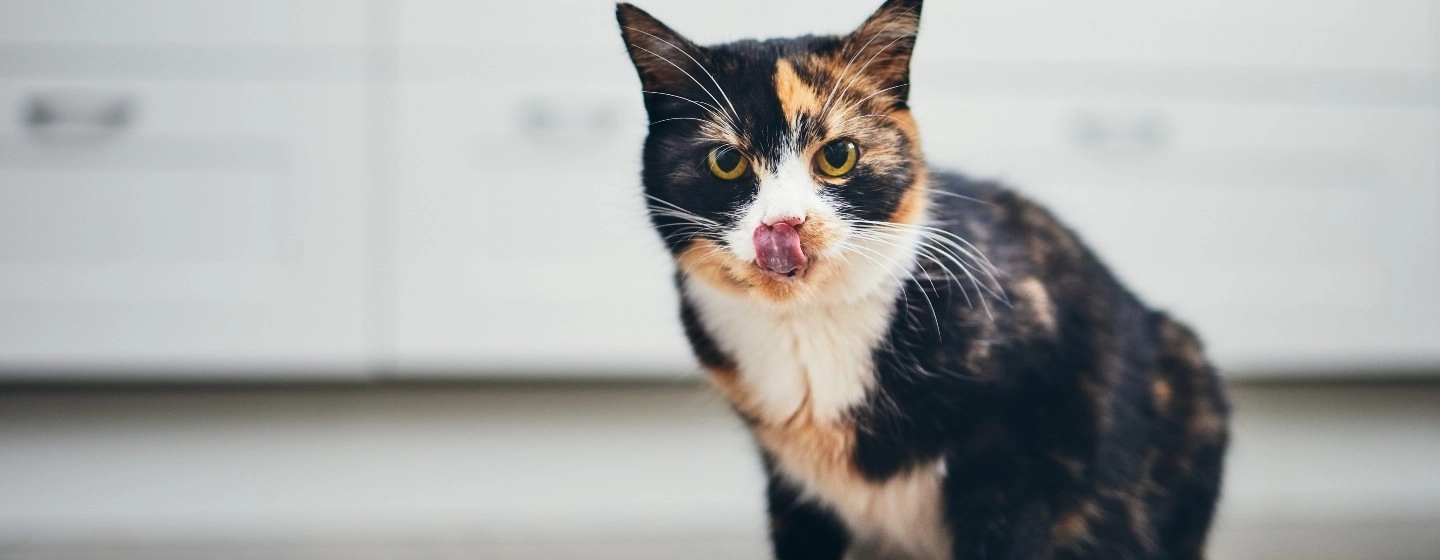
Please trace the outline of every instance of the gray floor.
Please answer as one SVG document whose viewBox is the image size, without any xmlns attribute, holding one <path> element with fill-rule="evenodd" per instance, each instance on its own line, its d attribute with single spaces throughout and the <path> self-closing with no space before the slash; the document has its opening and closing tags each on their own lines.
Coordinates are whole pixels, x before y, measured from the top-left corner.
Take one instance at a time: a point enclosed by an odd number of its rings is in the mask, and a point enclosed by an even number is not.
<svg viewBox="0 0 1440 560">
<path fill-rule="evenodd" d="M 159 559 L 662 558 L 759 558 L 764 556 L 759 471 L 744 431 L 713 396 L 697 385 L 476 385 L 88 390 L 0 390 L 0 559 Z M 1434 559 L 1440 551 L 1440 384 L 1249 384 L 1234 386 L 1236 441 L 1212 552 L 1215 559 Z"/>
</svg>

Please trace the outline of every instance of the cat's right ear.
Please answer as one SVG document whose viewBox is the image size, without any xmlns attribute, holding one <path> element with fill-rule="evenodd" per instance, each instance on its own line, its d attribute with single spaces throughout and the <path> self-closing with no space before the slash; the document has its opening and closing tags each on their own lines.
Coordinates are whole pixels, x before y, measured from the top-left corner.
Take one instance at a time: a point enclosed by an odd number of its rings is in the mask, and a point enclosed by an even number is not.
<svg viewBox="0 0 1440 560">
<path fill-rule="evenodd" d="M 675 91 L 686 87 L 704 55 L 698 46 L 677 33 L 643 10 L 628 3 L 618 3 L 616 9 L 616 15 L 630 56 L 638 72 L 644 89 L 648 91 Z"/>
</svg>

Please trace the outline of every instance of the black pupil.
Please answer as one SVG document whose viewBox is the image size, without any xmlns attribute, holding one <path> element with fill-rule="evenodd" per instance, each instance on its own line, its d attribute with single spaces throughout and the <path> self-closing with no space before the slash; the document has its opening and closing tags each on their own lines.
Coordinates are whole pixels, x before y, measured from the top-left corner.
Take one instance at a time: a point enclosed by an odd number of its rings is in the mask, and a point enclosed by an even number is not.
<svg viewBox="0 0 1440 560">
<path fill-rule="evenodd" d="M 823 149 L 823 156 L 827 164 L 833 168 L 839 169 L 846 164 L 848 160 L 852 144 L 847 141 L 837 141 L 827 144 Z"/>
<path fill-rule="evenodd" d="M 727 173 L 731 173 L 739 166 L 741 158 L 739 151 L 731 148 L 721 148 L 715 152 L 714 160 L 721 171 Z"/>
</svg>

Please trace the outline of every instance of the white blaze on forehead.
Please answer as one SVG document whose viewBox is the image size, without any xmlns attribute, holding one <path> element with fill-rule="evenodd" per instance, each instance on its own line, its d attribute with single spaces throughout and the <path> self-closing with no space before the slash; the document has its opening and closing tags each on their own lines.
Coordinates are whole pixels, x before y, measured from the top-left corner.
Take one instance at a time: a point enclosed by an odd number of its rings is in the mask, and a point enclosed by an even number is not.
<svg viewBox="0 0 1440 560">
<path fill-rule="evenodd" d="M 759 182 L 756 198 L 744 211 L 741 219 L 737 221 L 735 229 L 726 235 L 726 240 L 737 256 L 744 260 L 754 260 L 756 256 L 752 238 L 755 229 L 762 224 L 772 224 L 789 219 L 804 219 L 815 216 L 833 216 L 834 212 L 819 194 L 816 181 L 811 173 L 808 160 L 795 151 L 790 151 L 775 167 L 759 166 L 755 169 Z"/>
</svg>

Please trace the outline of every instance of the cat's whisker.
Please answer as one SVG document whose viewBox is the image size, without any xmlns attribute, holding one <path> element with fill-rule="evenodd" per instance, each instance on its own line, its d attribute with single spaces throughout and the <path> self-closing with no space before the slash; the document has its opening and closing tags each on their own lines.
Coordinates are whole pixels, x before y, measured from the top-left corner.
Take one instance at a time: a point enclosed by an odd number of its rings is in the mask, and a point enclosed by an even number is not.
<svg viewBox="0 0 1440 560">
<path fill-rule="evenodd" d="M 1009 305 L 1008 297 L 1004 294 L 1002 286 L 991 272 L 994 268 L 984 256 L 978 257 L 951 241 L 924 230 L 927 226 L 920 226 L 861 220 L 859 221 L 872 227 L 884 227 L 894 229 L 908 229 L 926 239 L 949 246 L 982 264 L 977 264 L 973 267 L 957 254 L 942 248 L 922 241 L 922 246 L 934 251 L 960 268 L 960 272 L 967 276 L 981 296 L 980 301 L 988 316 L 994 318 L 987 300 L 983 297 L 986 292 Z M 983 283 L 971 270 L 985 275 L 990 282 Z M 967 302 L 973 307 L 973 302 L 969 302 L 969 297 L 966 293 Z M 949 269 L 942 265 L 942 269 Z M 942 264 L 936 259 L 937 264 Z"/>
<path fill-rule="evenodd" d="M 723 109 L 717 106 L 707 103 L 702 102 L 683 96 L 665 92 L 646 90 L 642 90 L 642 93 L 649 94 L 666 96 L 682 100 L 693 104 L 707 110 L 713 116 L 726 117 L 723 113 Z"/>
<path fill-rule="evenodd" d="M 901 124 L 906 124 L 901 121 L 889 115 L 877 114 L 866 114 L 852 117 L 841 122 L 841 126 L 862 118 L 886 118 Z"/>
<path fill-rule="evenodd" d="M 677 212 L 681 213 L 687 217 L 699 222 L 710 224 L 718 227 L 720 224 L 714 220 L 702 217 L 687 209 L 669 201 L 649 194 L 644 195 L 652 201 L 662 204 Z"/>
<path fill-rule="evenodd" d="M 856 228 L 856 230 L 852 231 L 852 235 L 858 238 L 867 239 L 878 242 L 897 248 L 905 248 L 891 235 L 881 231 L 869 230 L 862 228 Z M 923 239 L 919 239 L 916 244 L 916 248 L 926 251 L 924 256 L 941 267 L 944 272 L 949 275 L 951 280 L 958 284 L 960 280 L 944 264 L 936 260 L 933 255 L 929 254 L 929 251 L 943 251 L 943 249 L 937 248 L 932 246 Z"/>
<path fill-rule="evenodd" d="M 855 83 L 863 74 L 870 64 L 874 62 L 877 58 L 898 41 L 916 36 L 916 33 L 912 32 L 900 35 L 880 49 L 861 67 L 846 85 L 845 89 L 841 93 L 839 98 L 843 99 L 845 95 Z"/>
<path fill-rule="evenodd" d="M 963 285 L 955 274 L 941 261 L 929 252 L 935 249 L 922 241 L 916 245 L 920 251 L 915 254 L 934 263 L 949 276 L 950 281 L 955 285 L 961 288 L 961 292 L 969 306 L 974 307 L 968 293 L 963 289 Z M 884 239 L 887 235 L 877 231 L 858 230 L 851 234 L 859 238 L 880 242 L 898 248 L 904 248 L 894 240 Z M 939 292 L 934 283 L 934 279 L 926 275 L 933 291 Z M 918 278 L 912 273 L 910 278 Z"/>
<path fill-rule="evenodd" d="M 997 276 L 1003 275 L 1001 271 L 986 257 L 980 249 L 962 237 L 950 231 L 932 226 L 863 220 L 856 221 L 878 227 L 901 228 L 911 229 L 927 237 L 952 247 L 957 251 L 975 260 L 978 267 L 985 273 L 998 283 Z"/>
<path fill-rule="evenodd" d="M 846 107 L 837 113 L 844 114 L 849 112 L 853 109 L 857 109 L 865 102 L 882 93 L 903 87 L 909 86 L 908 82 L 882 89 L 873 93 Z"/>
<path fill-rule="evenodd" d="M 725 99 L 731 110 L 736 120 L 740 119 L 738 112 L 730 101 L 723 88 L 705 66 L 683 49 L 664 39 L 654 35 L 646 31 L 626 26 L 626 28 L 642 33 L 664 43 L 684 55 L 697 65 L 710 79 L 720 93 Z M 709 93 L 708 89 L 702 84 L 687 72 L 685 73 L 688 76 Z M 683 72 L 686 72 L 677 65 L 665 58 L 665 60 Z M 719 101 L 715 100 L 718 106 Z M 715 96 L 711 95 L 712 99 Z"/>
<path fill-rule="evenodd" d="M 872 42 L 879 37 L 879 34 L 875 34 L 848 60 L 846 66 L 842 68 L 842 72 L 837 77 L 831 91 L 822 107 L 820 113 L 824 115 L 839 88 L 852 64 L 862 55 Z"/>
<path fill-rule="evenodd" d="M 872 35 L 860 49 L 850 58 L 840 74 L 835 80 L 835 84 L 822 107 L 820 114 L 824 115 L 835 97 L 835 93 L 839 88 L 840 84 L 844 79 L 848 71 L 853 64 L 869 47 L 875 40 L 882 36 L 879 32 Z M 902 17 L 917 17 L 913 9 L 908 8 L 891 16 L 890 23 L 897 21 Z M 886 48 L 893 45 L 893 40 Z M 875 54 L 883 53 L 883 49 Z M 863 71 L 863 67 L 856 75 Z M 866 66 L 870 63 L 867 61 Z M 906 35 L 914 35 L 912 33 Z"/>
<path fill-rule="evenodd" d="M 649 54 L 658 58 L 674 67 L 689 78 L 706 93 L 707 96 L 711 97 L 712 101 L 718 106 L 720 104 L 720 100 L 703 84 L 696 78 L 682 67 L 666 57 L 665 57 L 638 45 L 632 44 L 630 45 Z M 727 120 L 733 129 L 738 130 L 739 128 L 735 122 L 727 117 Z M 685 54 L 683 50 L 667 42 L 665 43 Z M 739 118 L 738 114 L 737 112 L 735 119 Z M 658 40 L 665 42 L 662 38 Z M 700 69 L 704 70 L 703 65 Z M 645 33 L 643 30 L 639 32 Z M 686 54 L 687 58 L 690 55 Z M 725 95 L 722 90 L 722 95 Z M 708 75 L 708 70 L 706 72 Z"/>
<path fill-rule="evenodd" d="M 929 192 L 933 194 L 943 195 L 987 205 L 994 206 L 993 202 L 952 192 L 935 189 L 930 189 Z"/>
<path fill-rule="evenodd" d="M 902 271 L 918 284 L 919 281 L 909 269 L 882 252 L 853 243 L 848 243 L 841 241 L 842 246 L 847 246 L 852 249 L 865 251 L 884 259 L 895 268 Z M 882 263 L 876 262 L 875 264 L 887 272 L 901 287 L 901 295 L 908 306 L 908 297 L 903 289 L 904 283 L 892 272 L 892 268 L 885 267 Z M 935 327 L 939 332 L 938 313 L 928 295 L 922 288 L 921 294 L 925 299 L 935 323 Z M 863 253 L 856 253 L 863 256 Z"/>
</svg>

